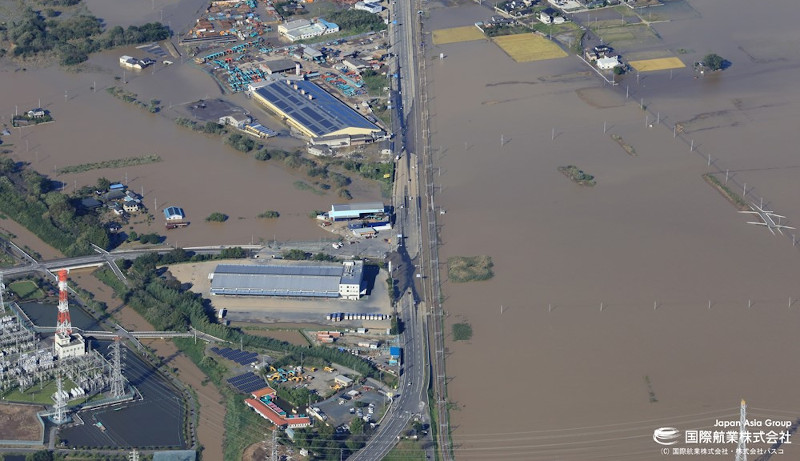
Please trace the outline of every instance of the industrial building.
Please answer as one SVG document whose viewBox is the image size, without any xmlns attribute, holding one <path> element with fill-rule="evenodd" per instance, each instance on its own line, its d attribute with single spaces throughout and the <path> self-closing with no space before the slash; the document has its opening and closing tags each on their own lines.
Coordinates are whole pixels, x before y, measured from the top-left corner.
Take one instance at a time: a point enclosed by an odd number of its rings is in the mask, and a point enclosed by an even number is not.
<svg viewBox="0 0 800 461">
<path fill-rule="evenodd" d="M 327 214 L 329 218 L 335 221 L 349 219 L 358 219 L 370 215 L 385 214 L 385 208 L 383 202 L 367 202 L 365 203 L 339 204 L 333 204 L 330 211 Z"/>
<path fill-rule="evenodd" d="M 319 298 L 341 298 L 351 300 L 357 300 L 366 293 L 363 277 L 363 261 L 346 261 L 342 264 L 309 264 L 305 263 L 254 265 L 239 265 L 219 264 L 209 276 L 212 281 L 210 291 L 211 295 L 254 296 L 306 297 Z"/>
<path fill-rule="evenodd" d="M 381 139 L 386 135 L 382 130 L 359 113 L 315 84 L 309 81 L 288 79 L 265 83 L 257 86 L 251 85 L 250 89 L 255 100 L 286 121 L 291 126 L 312 139 L 327 137 L 337 138 L 341 136 L 364 136 L 374 140 Z"/>
<path fill-rule="evenodd" d="M 375 14 L 379 13 L 384 9 L 379 3 L 359 1 L 352 7 L 356 10 L 361 10 L 369 12 Z"/>
<path fill-rule="evenodd" d="M 279 59 L 275 60 L 269 60 L 261 62 L 259 67 L 261 67 L 267 74 L 271 75 L 276 73 L 291 72 L 295 72 L 299 64 L 289 59 Z"/>
<path fill-rule="evenodd" d="M 244 403 L 255 411 L 262 417 L 278 427 L 295 428 L 301 428 L 311 426 L 311 420 L 308 416 L 300 415 L 293 415 L 289 414 L 275 403 L 276 393 L 274 389 L 268 387 L 256 391 L 251 394 L 252 398 L 245 399 Z"/>
<path fill-rule="evenodd" d="M 285 37 L 292 42 L 311 38 L 319 36 L 338 32 L 340 30 L 337 24 L 326 21 L 319 17 L 314 23 L 306 19 L 300 19 L 287 22 L 278 26 L 278 31 L 280 35 Z"/>
</svg>

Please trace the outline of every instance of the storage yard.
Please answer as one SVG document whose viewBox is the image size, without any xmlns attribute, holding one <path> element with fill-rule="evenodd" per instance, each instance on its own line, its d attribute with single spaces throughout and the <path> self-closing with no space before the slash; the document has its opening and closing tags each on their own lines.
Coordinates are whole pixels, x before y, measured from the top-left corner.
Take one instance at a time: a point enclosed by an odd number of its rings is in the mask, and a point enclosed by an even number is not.
<svg viewBox="0 0 800 461">
<path fill-rule="evenodd" d="M 377 273 L 375 266 L 364 266 L 364 282 L 367 294 L 356 301 L 340 298 L 299 298 L 264 296 L 210 296 L 211 282 L 207 275 L 215 270 L 218 264 L 226 264 L 225 260 L 204 262 L 173 265 L 168 268 L 173 276 L 183 283 L 191 283 L 193 292 L 200 294 L 210 300 L 211 306 L 217 310 L 226 309 L 226 319 L 232 322 L 245 322 L 256 324 L 283 322 L 306 322 L 323 325 L 328 321 L 326 315 L 336 313 L 381 314 L 387 316 L 391 314 L 388 290 L 385 280 L 385 273 Z M 383 320 L 355 319 L 340 323 L 346 327 L 366 326 L 385 329 L 390 325 L 387 317 Z M 248 262 L 257 267 L 260 259 L 253 259 Z M 230 260 L 236 264 L 244 264 L 243 260 Z"/>
<path fill-rule="evenodd" d="M 326 91 L 337 97 L 346 99 L 347 104 L 372 123 L 378 123 L 388 97 L 389 77 L 389 64 L 392 56 L 388 51 L 389 45 L 384 33 L 368 32 L 349 39 L 338 38 L 312 45 L 293 42 L 339 31 L 338 26 L 322 18 L 300 19 L 284 18 L 273 3 L 248 1 L 214 1 L 180 42 L 195 59 L 225 90 L 235 93 L 247 91 L 248 87 L 286 76 L 313 81 Z M 302 10 L 302 4 L 279 4 L 282 11 L 293 5 Z M 320 29 L 320 34 L 308 33 L 312 29 Z M 370 82 L 364 79 L 365 72 L 369 72 Z M 381 78 L 386 82 L 377 87 Z"/>
</svg>

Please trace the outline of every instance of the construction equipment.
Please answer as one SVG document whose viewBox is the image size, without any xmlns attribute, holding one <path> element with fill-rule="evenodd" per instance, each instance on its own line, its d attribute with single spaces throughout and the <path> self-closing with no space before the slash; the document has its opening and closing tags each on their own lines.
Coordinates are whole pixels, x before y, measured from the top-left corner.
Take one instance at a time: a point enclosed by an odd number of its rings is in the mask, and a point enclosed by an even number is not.
<svg viewBox="0 0 800 461">
<path fill-rule="evenodd" d="M 324 366 L 324 371 L 331 373 L 335 371 L 335 369 L 331 367 L 326 366 L 325 368 Z"/>
</svg>

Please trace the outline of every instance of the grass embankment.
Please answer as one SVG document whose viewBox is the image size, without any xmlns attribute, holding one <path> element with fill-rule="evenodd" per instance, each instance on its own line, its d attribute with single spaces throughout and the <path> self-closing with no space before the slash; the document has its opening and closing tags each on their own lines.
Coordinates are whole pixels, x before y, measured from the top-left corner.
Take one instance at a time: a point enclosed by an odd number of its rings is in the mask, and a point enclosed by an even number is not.
<svg viewBox="0 0 800 461">
<path fill-rule="evenodd" d="M 426 454 L 418 441 L 408 440 L 402 440 L 382 459 L 385 461 L 413 461 L 417 460 L 422 461 L 426 460 Z"/>
<path fill-rule="evenodd" d="M 39 288 L 37 284 L 29 280 L 21 280 L 10 283 L 7 288 L 17 295 L 21 300 L 34 299 L 40 299 L 45 296 L 44 292 Z"/>
<path fill-rule="evenodd" d="M 702 174 L 704 180 L 713 187 L 740 211 L 747 211 L 751 209 L 743 197 L 733 191 L 726 185 L 721 182 L 711 173 Z"/>
<path fill-rule="evenodd" d="M 621 146 L 629 156 L 638 156 L 634 147 L 626 143 L 622 137 L 616 134 L 610 134 L 611 138 Z"/>
<path fill-rule="evenodd" d="M 453 340 L 458 341 L 466 341 L 471 339 L 473 332 L 472 328 L 470 324 L 466 322 L 460 322 L 452 325 Z"/>
<path fill-rule="evenodd" d="M 137 99 L 138 95 L 115 86 L 105 88 L 107 92 L 116 98 L 129 103 L 137 105 L 142 108 L 147 110 L 151 113 L 158 113 L 161 109 L 159 100 L 153 99 L 147 104 Z"/>
<path fill-rule="evenodd" d="M 582 186 L 586 186 L 591 187 L 597 184 L 593 176 L 584 172 L 577 167 L 573 165 L 564 166 L 558 167 L 558 171 L 559 171 L 570 179 L 574 182 Z"/>
<path fill-rule="evenodd" d="M 69 166 L 57 169 L 55 173 L 60 174 L 79 173 L 98 169 L 119 168 L 142 165 L 153 163 L 161 162 L 162 160 L 160 156 L 153 154 L 134 157 L 127 157 L 119 159 L 107 160 L 96 162 L 87 163 Z"/>
<path fill-rule="evenodd" d="M 242 402 L 244 398 L 231 390 L 224 381 L 224 376 L 229 371 L 226 367 L 212 357 L 205 355 L 205 342 L 194 343 L 194 340 L 186 338 L 177 338 L 173 340 L 180 350 L 184 352 L 217 387 L 223 396 L 226 409 L 224 423 L 225 429 L 224 460 L 239 460 L 246 447 L 262 439 L 261 434 L 266 433 L 270 425 Z"/>
<path fill-rule="evenodd" d="M 471 257 L 461 256 L 457 257 L 450 257 L 447 262 L 448 268 L 448 277 L 450 281 L 462 283 L 465 282 L 487 280 L 494 276 L 492 269 L 493 264 L 490 256 L 475 256 Z"/>
</svg>

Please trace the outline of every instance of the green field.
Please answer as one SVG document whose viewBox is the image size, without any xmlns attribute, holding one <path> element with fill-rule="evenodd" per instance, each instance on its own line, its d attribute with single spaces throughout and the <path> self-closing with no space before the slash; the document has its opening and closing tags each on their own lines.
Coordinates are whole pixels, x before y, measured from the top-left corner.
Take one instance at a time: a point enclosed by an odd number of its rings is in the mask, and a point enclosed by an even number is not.
<svg viewBox="0 0 800 461">
<path fill-rule="evenodd" d="M 20 299 L 40 299 L 45 296 L 44 292 L 33 282 L 29 280 L 21 280 L 19 281 L 15 281 L 8 285 L 8 289 L 15 293 Z"/>
<path fill-rule="evenodd" d="M 51 380 L 42 387 L 38 384 L 33 385 L 23 393 L 17 389 L 10 391 L 3 396 L 3 399 L 10 402 L 35 403 L 46 405 L 51 405 L 54 403 L 51 397 L 56 391 L 57 387 L 57 380 Z M 76 385 L 69 380 L 65 379 L 62 382 L 62 388 L 67 392 Z"/>
<path fill-rule="evenodd" d="M 426 456 L 419 443 L 411 440 L 402 440 L 382 459 L 385 461 L 414 461 L 418 460 L 422 461 L 426 460 Z"/>
</svg>

